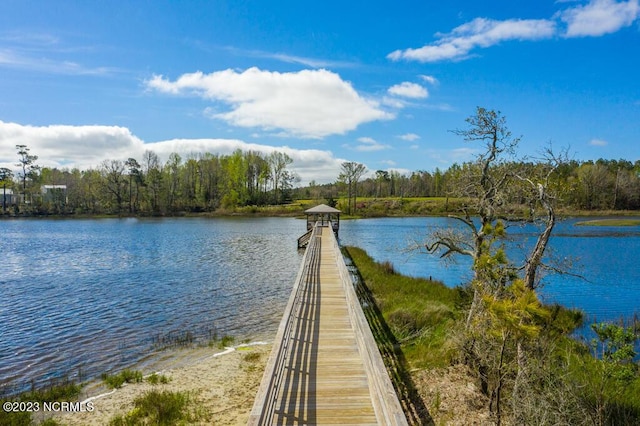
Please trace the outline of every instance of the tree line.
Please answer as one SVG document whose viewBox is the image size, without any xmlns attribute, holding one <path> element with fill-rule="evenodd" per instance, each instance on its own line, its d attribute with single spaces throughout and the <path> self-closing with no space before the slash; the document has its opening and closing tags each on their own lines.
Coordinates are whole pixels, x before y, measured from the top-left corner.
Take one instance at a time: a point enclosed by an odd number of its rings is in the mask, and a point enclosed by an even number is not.
<svg viewBox="0 0 640 426">
<path fill-rule="evenodd" d="M 640 210 L 640 159 L 633 162 L 623 159 L 615 160 L 599 159 L 586 161 L 568 160 L 563 162 L 552 177 L 552 183 L 561 206 L 569 209 L 594 211 L 599 210 Z M 319 185 L 312 181 L 307 187 L 294 189 L 294 198 L 323 198 L 328 199 L 339 196 L 350 198 L 348 194 L 356 192 L 358 197 L 374 198 L 397 197 L 454 197 L 458 191 L 456 185 L 460 182 L 460 177 L 468 173 L 473 166 L 473 162 L 459 164 L 455 164 L 444 170 L 437 168 L 433 171 L 418 170 L 405 175 L 395 171 L 376 170 L 373 176 L 357 181 L 357 189 L 352 181 L 349 185 L 349 169 L 353 170 L 354 166 L 343 168 L 339 178 L 335 183 Z M 527 174 L 543 168 L 543 161 L 502 162 L 501 167 L 512 170 L 527 170 Z M 523 201 L 521 197 L 517 196 L 518 191 L 514 188 L 510 202 L 517 204 Z M 511 186 L 522 185 L 522 182 L 511 182 Z M 350 209 L 355 209 L 355 205 L 350 205 Z"/>
<path fill-rule="evenodd" d="M 141 159 L 105 160 L 97 168 L 89 170 L 48 168 L 37 166 L 38 156 L 32 154 L 26 145 L 17 145 L 18 173 L 6 168 L 0 168 L 0 199 L 4 211 L 19 214 L 105 214 L 170 215 L 185 212 L 213 212 L 219 210 L 231 210 L 238 207 L 281 204 L 296 199 L 329 200 L 330 205 L 336 198 L 346 198 L 347 213 L 356 214 L 356 197 L 378 198 L 393 197 L 455 197 L 460 177 L 469 173 L 474 166 L 473 162 L 455 164 L 444 170 L 437 168 L 432 172 L 421 170 L 406 174 L 395 171 L 378 170 L 363 178 L 368 171 L 364 165 L 356 162 L 344 162 L 335 182 L 328 184 L 318 184 L 313 180 L 305 187 L 296 186 L 300 179 L 287 168 L 293 161 L 287 154 L 276 151 L 269 154 L 238 150 L 230 155 L 205 153 L 191 155 L 185 159 L 174 152 L 164 164 L 154 152 L 146 151 Z M 551 181 L 560 206 L 575 210 L 640 210 L 640 161 L 598 159 L 586 161 L 566 160 L 558 167 Z M 526 170 L 525 174 L 537 173 L 543 166 L 544 161 L 501 162 L 501 168 L 512 170 Z M 515 187 L 508 202 L 516 205 L 526 203 Z M 7 188 L 13 195 L 7 198 Z M 523 185 L 522 181 L 510 185 Z"/>
<path fill-rule="evenodd" d="M 39 159 L 24 145 L 17 145 L 20 170 L 14 174 L 12 170 L 5 168 L 0 169 L 0 198 L 4 211 L 16 214 L 115 214 L 154 215 L 177 214 L 183 212 L 211 212 L 220 209 L 232 209 L 239 206 L 278 204 L 290 199 L 293 186 L 299 179 L 287 168 L 293 161 L 286 153 L 275 151 L 268 154 L 238 150 L 229 155 L 221 155 L 208 153 L 192 155 L 185 159 L 173 152 L 164 164 L 153 151 L 146 151 L 140 160 L 134 158 L 105 160 L 96 168 L 86 170 L 39 167 L 35 162 Z M 12 194 L 7 203 L 7 188 Z"/>
</svg>

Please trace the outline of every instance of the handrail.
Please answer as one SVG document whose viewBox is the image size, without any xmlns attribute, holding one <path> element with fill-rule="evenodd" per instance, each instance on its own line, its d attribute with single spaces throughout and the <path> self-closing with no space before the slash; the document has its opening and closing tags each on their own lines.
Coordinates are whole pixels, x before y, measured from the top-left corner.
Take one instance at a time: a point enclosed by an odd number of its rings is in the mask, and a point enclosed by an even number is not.
<svg viewBox="0 0 640 426">
<path fill-rule="evenodd" d="M 257 395 L 249 418 L 248 425 L 260 425 L 271 424 L 279 391 L 281 379 L 283 375 L 290 338 L 296 320 L 299 316 L 301 305 L 300 300 L 306 289 L 306 277 L 319 260 L 320 254 L 316 240 L 320 237 L 316 235 L 319 228 L 315 227 L 311 230 L 309 244 L 304 255 L 301 269 L 300 269 L 278 330 L 272 350 L 262 378 L 261 385 Z"/>
<path fill-rule="evenodd" d="M 408 425 L 407 421 L 376 343 L 355 291 L 350 274 L 342 257 L 338 242 L 333 232 L 322 233 L 322 226 L 314 226 L 301 266 L 277 333 L 249 419 L 248 425 L 265 425 L 272 424 L 281 391 L 280 386 L 283 378 L 286 374 L 286 364 L 289 360 L 290 342 L 294 340 L 293 335 L 299 324 L 298 319 L 304 306 L 304 300 L 313 280 L 309 274 L 319 273 L 321 237 L 323 233 L 330 239 L 329 243 L 336 254 L 337 267 L 346 296 L 350 321 L 355 332 L 358 349 L 361 355 L 376 418 L 380 424 L 399 426 Z"/>
<path fill-rule="evenodd" d="M 351 319 L 356 332 L 358 348 L 363 355 L 364 366 L 369 380 L 373 406 L 380 424 L 401 426 L 408 425 L 404 412 L 396 393 L 368 322 L 365 316 L 359 301 L 349 272 L 343 257 L 337 240 L 334 235 L 333 241 L 334 247 L 338 254 L 338 270 L 344 285 Z"/>
<path fill-rule="evenodd" d="M 300 237 L 298 238 L 297 243 L 298 248 L 300 248 L 305 247 L 308 243 L 311 237 L 313 231 L 313 227 L 312 229 L 308 231 Z"/>
</svg>

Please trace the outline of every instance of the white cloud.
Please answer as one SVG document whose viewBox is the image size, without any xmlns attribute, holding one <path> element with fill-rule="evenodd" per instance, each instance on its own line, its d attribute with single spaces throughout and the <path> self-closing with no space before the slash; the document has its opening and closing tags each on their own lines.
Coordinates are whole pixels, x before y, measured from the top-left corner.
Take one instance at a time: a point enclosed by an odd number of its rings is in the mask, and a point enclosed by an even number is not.
<svg viewBox="0 0 640 426">
<path fill-rule="evenodd" d="M 547 39 L 558 35 L 558 21 L 562 21 L 566 26 L 565 37 L 598 36 L 614 32 L 631 25 L 640 17 L 640 0 L 617 1 L 613 0 L 591 0 L 586 4 L 572 7 L 557 13 L 550 19 L 512 19 L 501 21 L 484 18 L 477 18 L 455 28 L 449 33 L 436 33 L 437 40 L 420 48 L 391 51 L 387 58 L 394 61 L 411 60 L 422 62 L 435 62 L 449 60 L 463 60 L 471 57 L 474 49 L 485 48 L 510 40 L 530 41 Z M 421 76 L 426 81 L 431 83 L 432 76 Z M 560 0 L 556 3 L 574 3 L 574 1 Z"/>
<path fill-rule="evenodd" d="M 228 105 L 231 110 L 212 114 L 212 118 L 220 119 L 232 125 L 242 127 L 256 127 L 267 131 L 282 130 L 286 135 L 307 138 L 320 138 L 334 134 L 343 134 L 356 128 L 363 123 L 394 118 L 392 114 L 381 109 L 378 101 L 366 99 L 359 95 L 349 82 L 342 80 L 339 75 L 323 69 L 284 73 L 264 71 L 254 67 L 241 72 L 229 69 L 208 74 L 200 72 L 184 74 L 174 81 L 156 75 L 145 83 L 148 89 L 174 95 L 193 95 Z"/>
<path fill-rule="evenodd" d="M 559 13 L 560 19 L 567 24 L 566 37 L 598 36 L 615 32 L 624 27 L 630 26 L 640 15 L 640 6 L 638 0 L 633 0 L 618 2 L 611 0 L 593 0 L 587 4 L 575 7 Z"/>
<path fill-rule="evenodd" d="M 608 145 L 608 142 L 604 140 L 600 139 L 592 139 L 589 143 L 589 145 L 594 146 L 603 147 Z"/>
<path fill-rule="evenodd" d="M 176 152 L 184 158 L 194 155 L 207 153 L 227 155 L 238 149 L 245 151 L 251 150 L 267 154 L 274 151 L 285 152 L 294 160 L 289 169 L 300 177 L 303 185 L 312 180 L 322 184 L 335 181 L 340 171 L 341 163 L 347 160 L 335 158 L 330 151 L 311 149 L 296 149 L 285 146 L 276 147 L 230 139 L 177 139 L 146 143 L 134 135 L 127 128 L 114 126 L 72 126 L 66 125 L 32 126 L 0 121 L 0 138 L 3 142 L 0 146 L 0 167 L 5 167 L 15 170 L 18 158 L 15 146 L 19 144 L 27 145 L 31 154 L 38 156 L 37 164 L 47 167 L 87 170 L 98 167 L 103 160 L 125 160 L 131 157 L 141 161 L 144 151 L 150 150 L 156 153 L 164 163 L 172 152 Z"/>
<path fill-rule="evenodd" d="M 435 77 L 428 75 L 420 75 L 420 78 L 424 80 L 426 82 L 432 85 L 436 85 L 440 83 L 439 82 Z"/>
<path fill-rule="evenodd" d="M 383 96 L 381 103 L 385 106 L 390 108 L 401 109 L 406 107 L 407 103 L 403 100 L 393 97 L 387 96 Z"/>
<path fill-rule="evenodd" d="M 397 61 L 402 59 L 423 62 L 434 62 L 446 60 L 458 60 L 467 58 L 473 49 L 490 47 L 504 41 L 515 40 L 538 40 L 552 37 L 555 33 L 556 25 L 554 21 L 541 19 L 537 20 L 527 19 L 513 19 L 502 21 L 481 18 L 477 18 L 456 28 L 448 34 L 435 34 L 440 38 L 433 43 L 416 49 L 397 50 L 391 53 L 387 57 L 392 60 Z"/>
<path fill-rule="evenodd" d="M 370 152 L 383 150 L 391 148 L 389 145 L 382 144 L 378 142 L 374 139 L 369 137 L 361 137 L 356 140 L 361 143 L 352 149 L 361 152 Z"/>
<path fill-rule="evenodd" d="M 423 99 L 428 97 L 428 90 L 421 85 L 409 82 L 402 82 L 404 83 L 397 84 L 393 86 L 388 89 L 388 93 L 393 95 L 398 96 L 416 99 Z"/>
<path fill-rule="evenodd" d="M 407 141 L 414 141 L 420 139 L 420 136 L 414 133 L 408 133 L 403 135 L 397 136 L 401 139 Z"/>
</svg>

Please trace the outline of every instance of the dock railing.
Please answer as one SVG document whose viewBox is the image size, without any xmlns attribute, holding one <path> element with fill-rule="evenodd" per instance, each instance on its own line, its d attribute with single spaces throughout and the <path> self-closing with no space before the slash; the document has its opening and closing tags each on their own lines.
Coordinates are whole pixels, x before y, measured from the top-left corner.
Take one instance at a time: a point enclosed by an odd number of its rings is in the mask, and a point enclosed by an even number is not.
<svg viewBox="0 0 640 426">
<path fill-rule="evenodd" d="M 406 418 L 366 318 L 360 305 L 352 280 L 341 253 L 340 248 L 333 232 L 321 233 L 322 226 L 315 226 L 312 230 L 302 263 L 275 338 L 273 347 L 249 418 L 248 425 L 269 425 L 273 423 L 282 380 L 285 374 L 289 344 L 304 302 L 304 295 L 310 282 L 313 282 L 313 270 L 319 270 L 321 246 L 320 241 L 322 234 L 331 239 L 328 243 L 332 244 L 336 254 L 337 267 L 341 283 L 344 288 L 349 317 L 356 336 L 356 342 L 367 378 L 371 401 L 378 423 L 384 425 L 408 425 Z"/>
<path fill-rule="evenodd" d="M 307 248 L 303 257 L 302 266 L 299 271 L 274 341 L 274 346 L 266 366 L 258 393 L 254 402 L 248 425 L 268 425 L 272 423 L 282 378 L 284 374 L 284 367 L 287 360 L 287 353 L 291 335 L 294 329 L 295 322 L 302 305 L 301 301 L 307 282 L 307 276 L 313 269 L 315 264 L 320 261 L 320 255 L 319 244 L 316 244 L 318 227 L 314 227 L 311 231 Z"/>
<path fill-rule="evenodd" d="M 351 320 L 356 332 L 358 346 L 363 357 L 364 366 L 368 376 L 370 390 L 373 406 L 380 424 L 389 425 L 408 425 L 407 421 L 372 332 L 359 301 L 349 272 L 343 258 L 339 255 L 338 262 L 338 268 L 345 290 Z M 339 254 L 341 253 L 337 239 L 333 237 L 333 242 L 335 249 Z"/>
</svg>

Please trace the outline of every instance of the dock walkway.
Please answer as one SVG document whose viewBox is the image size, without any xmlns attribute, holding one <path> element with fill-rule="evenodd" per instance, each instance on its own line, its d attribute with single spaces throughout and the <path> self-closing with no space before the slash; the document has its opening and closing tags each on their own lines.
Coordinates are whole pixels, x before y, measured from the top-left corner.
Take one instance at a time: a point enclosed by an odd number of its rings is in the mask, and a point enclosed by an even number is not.
<svg viewBox="0 0 640 426">
<path fill-rule="evenodd" d="M 316 226 L 313 231 L 301 267 L 284 315 L 250 416 L 249 425 L 327 425 L 331 424 L 388 425 L 407 425 L 406 420 L 358 300 L 335 237 L 330 227 Z"/>
</svg>

